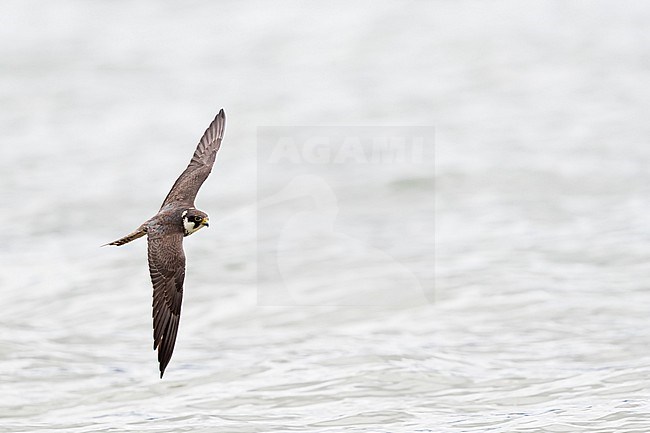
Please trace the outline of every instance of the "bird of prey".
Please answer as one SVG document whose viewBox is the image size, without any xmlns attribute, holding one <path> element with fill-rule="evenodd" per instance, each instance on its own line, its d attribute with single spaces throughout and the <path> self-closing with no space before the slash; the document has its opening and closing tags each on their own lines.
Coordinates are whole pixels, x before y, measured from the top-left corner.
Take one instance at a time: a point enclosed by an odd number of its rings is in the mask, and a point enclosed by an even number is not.
<svg viewBox="0 0 650 433">
<path fill-rule="evenodd" d="M 195 208 L 194 201 L 199 189 L 210 173 L 223 138 L 225 126 L 225 112 L 221 109 L 200 140 L 189 164 L 173 185 L 157 214 L 143 223 L 133 232 L 107 245 L 121 246 L 145 235 L 148 240 L 148 260 L 150 275 L 153 286 L 153 348 L 158 350 L 158 359 L 161 379 L 171 358 L 175 343 L 179 324 L 185 272 L 185 257 L 182 244 L 183 238 L 209 225 L 208 215 Z"/>
</svg>

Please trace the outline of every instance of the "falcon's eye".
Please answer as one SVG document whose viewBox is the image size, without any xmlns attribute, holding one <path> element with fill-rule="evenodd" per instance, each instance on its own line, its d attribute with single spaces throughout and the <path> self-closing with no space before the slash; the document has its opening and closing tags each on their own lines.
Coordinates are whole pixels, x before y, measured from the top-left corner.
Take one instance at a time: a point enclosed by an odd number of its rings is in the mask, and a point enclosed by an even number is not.
<svg viewBox="0 0 650 433">
<path fill-rule="evenodd" d="M 197 222 L 201 221 L 203 219 L 199 216 L 194 216 L 193 220 Z"/>
</svg>

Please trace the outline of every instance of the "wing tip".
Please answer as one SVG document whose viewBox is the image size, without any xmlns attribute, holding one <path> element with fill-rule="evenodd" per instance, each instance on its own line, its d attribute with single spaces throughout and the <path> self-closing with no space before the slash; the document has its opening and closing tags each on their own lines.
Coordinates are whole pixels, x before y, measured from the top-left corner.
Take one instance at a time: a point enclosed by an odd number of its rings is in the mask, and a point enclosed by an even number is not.
<svg viewBox="0 0 650 433">
<path fill-rule="evenodd" d="M 226 116 L 223 108 L 221 108 L 215 117 L 215 118 L 213 121 L 214 124 L 225 125 Z"/>
<path fill-rule="evenodd" d="M 226 119 L 225 112 L 223 108 L 221 108 L 216 116 L 214 120 L 206 132 L 207 133 L 212 127 L 216 128 L 216 138 L 223 139 L 225 129 L 225 125 Z"/>
<path fill-rule="evenodd" d="M 221 108 L 217 115 L 217 119 L 219 119 L 221 125 L 219 133 L 219 137 L 222 138 L 224 134 L 226 117 L 225 112 L 223 108 Z"/>
<path fill-rule="evenodd" d="M 162 379 L 167 366 L 169 363 L 171 356 L 171 355 L 165 359 L 159 359 L 159 363 L 160 379 Z"/>
</svg>

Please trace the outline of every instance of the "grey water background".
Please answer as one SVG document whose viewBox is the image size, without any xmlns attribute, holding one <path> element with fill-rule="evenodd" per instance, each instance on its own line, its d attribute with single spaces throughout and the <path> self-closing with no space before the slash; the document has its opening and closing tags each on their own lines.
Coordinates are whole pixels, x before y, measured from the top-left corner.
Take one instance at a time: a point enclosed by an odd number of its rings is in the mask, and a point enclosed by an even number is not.
<svg viewBox="0 0 650 433">
<path fill-rule="evenodd" d="M 0 306 L 0 432 L 168 432 L 364 431 L 369 432 L 650 432 L 649 374 L 650 246 L 650 85 L 650 7 L 644 2 L 477 1 L 391 2 L 3 1 L 0 5 Z M 196 204 L 211 215 L 211 227 L 185 240 L 188 261 L 183 316 L 174 356 L 161 382 L 151 345 L 151 295 L 144 240 L 118 249 L 98 248 L 135 228 L 155 212 L 210 120 L 222 106 L 229 116 L 226 137 L 215 168 Z M 265 127 L 309 127 L 378 127 L 435 127 L 435 166 L 429 158 L 412 164 L 299 163 L 279 169 L 260 156 L 268 145 Z"/>
</svg>

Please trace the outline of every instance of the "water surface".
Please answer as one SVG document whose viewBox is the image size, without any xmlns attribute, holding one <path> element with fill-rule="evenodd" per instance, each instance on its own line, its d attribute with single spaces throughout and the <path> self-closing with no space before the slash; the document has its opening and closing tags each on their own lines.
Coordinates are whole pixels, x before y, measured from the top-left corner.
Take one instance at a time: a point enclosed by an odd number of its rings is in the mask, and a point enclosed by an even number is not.
<svg viewBox="0 0 650 433">
<path fill-rule="evenodd" d="M 8 2 L 0 15 L 0 221 L 0 286 L 3 310 L 0 320 L 0 432 L 167 432 L 365 431 L 370 432 L 648 432 L 649 373 L 650 177 L 648 57 L 650 8 L 639 2 L 367 2 L 322 4 L 245 2 Z M 228 131 L 215 168 L 196 204 L 211 215 L 211 227 L 185 240 L 188 264 L 183 315 L 175 354 L 161 382 L 151 345 L 151 294 L 143 240 L 118 249 L 98 247 L 128 232 L 154 213 L 188 160 L 198 137 L 221 106 L 228 112 Z M 435 166 L 425 164 L 417 174 L 396 164 L 301 166 L 313 175 L 296 180 L 282 200 L 271 200 L 287 175 L 258 159 L 260 126 L 435 126 Z M 274 259 L 282 278 L 257 272 Z M 288 229 L 275 233 L 269 220 Z"/>
</svg>

